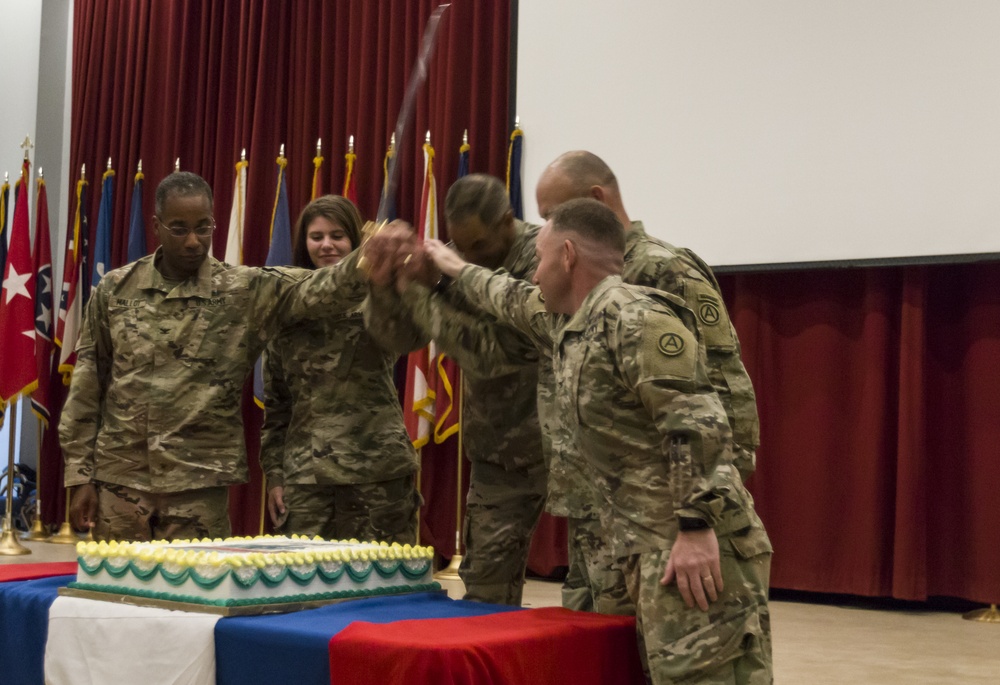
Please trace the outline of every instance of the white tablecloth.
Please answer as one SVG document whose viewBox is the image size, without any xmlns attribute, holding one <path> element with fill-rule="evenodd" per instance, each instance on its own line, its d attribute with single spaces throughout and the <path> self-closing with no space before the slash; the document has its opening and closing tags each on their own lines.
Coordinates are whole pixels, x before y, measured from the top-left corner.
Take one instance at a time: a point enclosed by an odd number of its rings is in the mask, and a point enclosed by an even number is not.
<svg viewBox="0 0 1000 685">
<path fill-rule="evenodd" d="M 215 685 L 215 655 L 214 628 L 219 616 L 144 607 L 71 597 L 58 597 L 50 608 L 44 664 L 46 685 L 132 685 L 136 683 L 147 685 Z"/>
</svg>

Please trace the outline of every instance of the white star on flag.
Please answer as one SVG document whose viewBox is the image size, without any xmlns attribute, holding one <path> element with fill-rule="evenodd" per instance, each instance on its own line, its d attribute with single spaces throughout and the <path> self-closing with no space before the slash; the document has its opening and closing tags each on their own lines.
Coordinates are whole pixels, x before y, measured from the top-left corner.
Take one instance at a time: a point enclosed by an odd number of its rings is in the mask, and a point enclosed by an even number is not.
<svg viewBox="0 0 1000 685">
<path fill-rule="evenodd" d="M 14 297 L 18 295 L 22 295 L 30 299 L 30 295 L 26 287 L 27 282 L 31 277 L 31 272 L 19 276 L 15 270 L 13 264 L 9 264 L 9 275 L 3 284 L 3 288 L 6 293 L 6 298 L 5 303 L 9 304 Z"/>
</svg>

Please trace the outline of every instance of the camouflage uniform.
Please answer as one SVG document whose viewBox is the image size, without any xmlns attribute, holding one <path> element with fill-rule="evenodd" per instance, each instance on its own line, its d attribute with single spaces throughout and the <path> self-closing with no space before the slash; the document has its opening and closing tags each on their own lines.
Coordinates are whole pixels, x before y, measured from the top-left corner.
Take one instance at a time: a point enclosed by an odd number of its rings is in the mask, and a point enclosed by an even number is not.
<svg viewBox="0 0 1000 685">
<path fill-rule="evenodd" d="M 530 542 L 546 500 L 546 470 L 542 452 L 542 439 L 536 406 L 536 388 L 538 380 L 537 353 L 530 351 L 530 363 L 508 367 L 505 374 L 488 378 L 477 375 L 469 352 L 476 344 L 476 336 L 459 333 L 455 338 L 433 336 L 441 350 L 455 358 L 463 369 L 463 443 L 471 465 L 464 530 L 465 553 L 459 572 L 466 587 L 466 599 L 505 604 L 520 605 Z M 385 289 L 373 292 L 368 319 L 369 331 L 383 346 L 401 353 L 424 347 L 431 338 L 428 325 L 409 310 L 406 300 Z M 515 239 L 503 266 L 514 278 L 531 279 L 537 260 L 534 250 L 538 227 L 517 221 Z M 464 320 L 473 330 L 478 325 L 463 299 L 449 293 L 450 305 L 458 312 L 466 312 Z M 503 335 L 519 338 L 517 333 L 508 329 Z"/>
<path fill-rule="evenodd" d="M 759 443 L 759 424 L 754 389 L 741 359 L 739 341 L 712 270 L 696 254 L 685 248 L 678 248 L 648 235 L 641 221 L 632 221 L 627 232 L 622 279 L 625 283 L 650 287 L 678 296 L 696 316 L 700 335 L 699 343 L 704 347 L 709 376 L 726 412 L 733 434 L 733 462 L 745 481 L 755 470 L 755 451 Z M 582 578 L 591 585 L 596 610 L 605 613 L 629 613 L 631 606 L 620 570 L 609 565 L 611 561 L 592 507 L 572 494 L 587 494 L 589 481 L 576 477 L 576 470 L 567 470 L 558 463 L 554 466 L 550 491 L 550 502 L 557 499 L 553 492 L 567 493 L 568 500 L 561 505 L 566 512 L 571 545 L 578 540 L 581 544 L 575 556 L 571 547 L 570 577 Z M 583 605 L 574 608 L 589 608 Z"/>
<path fill-rule="evenodd" d="M 261 440 L 261 463 L 269 488 L 282 485 L 288 516 L 281 530 L 288 533 L 319 535 L 327 539 L 381 540 L 415 544 L 419 497 L 414 483 L 418 460 L 407 434 L 392 374 L 396 355 L 382 350 L 365 331 L 362 306 L 338 317 L 305 321 L 282 331 L 268 346 L 263 367 L 265 386 L 265 415 Z"/>
<path fill-rule="evenodd" d="M 678 296 L 697 318 L 701 342 L 706 349 L 709 377 L 724 406 L 733 434 L 733 462 L 745 482 L 755 469 L 755 451 L 759 444 L 759 422 L 753 385 L 742 362 L 740 344 L 722 297 L 718 283 L 709 266 L 689 249 L 676 247 L 648 235 L 641 221 L 633 221 L 626 233 L 625 265 L 621 278 L 625 283 L 650 287 Z"/>
<path fill-rule="evenodd" d="M 705 366 L 704 347 L 697 343 L 695 317 L 676 297 L 650 289 L 623 285 L 619 276 L 607 277 L 588 296 L 576 314 L 554 332 L 537 290 L 501 275 L 466 266 L 459 279 L 464 290 L 479 291 L 492 303 L 490 311 L 507 312 L 506 320 L 532 335 L 541 346 L 551 338 L 556 386 L 555 406 L 580 456 L 582 475 L 590 478 L 602 495 L 601 523 L 611 551 L 623 569 L 630 597 L 636 603 L 638 624 L 654 683 L 772 682 L 769 615 L 766 598 L 771 548 L 750 496 L 732 462 L 731 426 Z M 705 522 L 718 537 L 725 590 L 707 613 L 685 607 L 675 584 L 665 587 L 658 584 L 682 519 Z"/>
<path fill-rule="evenodd" d="M 367 292 L 367 284 L 358 275 L 353 254 L 337 266 L 316 270 L 232 267 L 207 257 L 195 276 L 177 284 L 168 282 L 154 266 L 161 253 L 157 253 L 106 274 L 90 297 L 77 346 L 78 359 L 59 427 L 60 440 L 65 459 L 65 485 L 69 487 L 89 483 L 118 485 L 157 495 L 221 487 L 246 481 L 248 472 L 242 422 L 241 399 L 244 382 L 268 340 L 281 328 L 307 318 L 336 315 L 358 305 Z"/>
</svg>

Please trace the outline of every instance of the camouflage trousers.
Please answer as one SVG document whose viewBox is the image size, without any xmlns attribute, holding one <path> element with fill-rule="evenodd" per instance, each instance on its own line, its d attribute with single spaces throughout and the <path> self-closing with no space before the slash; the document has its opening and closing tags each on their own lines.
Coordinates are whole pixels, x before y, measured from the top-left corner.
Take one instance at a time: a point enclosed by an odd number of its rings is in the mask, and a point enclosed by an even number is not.
<svg viewBox="0 0 1000 685">
<path fill-rule="evenodd" d="M 599 519 L 569 517 L 567 521 L 569 566 L 567 576 L 562 588 L 562 606 L 568 609 L 618 615 L 635 615 L 635 606 L 628 592 L 624 576 L 606 542 Z"/>
<path fill-rule="evenodd" d="M 686 606 L 674 582 L 667 587 L 660 584 L 669 554 L 668 550 L 633 555 L 623 559 L 626 582 L 637 607 L 637 629 L 640 642 L 640 653 L 645 657 L 653 685 L 765 685 L 773 683 L 770 620 L 767 598 L 771 557 L 771 548 L 763 529 L 756 529 L 744 537 L 729 536 L 719 539 L 721 566 L 724 588 L 716 602 L 711 603 L 708 612 Z"/>
<path fill-rule="evenodd" d="M 415 476 L 409 475 L 400 478 L 372 483 L 344 485 L 285 485 L 283 496 L 288 515 L 279 532 L 287 534 L 316 535 L 329 540 L 379 541 L 416 544 L 417 516 L 421 500 L 415 486 Z"/>
<path fill-rule="evenodd" d="M 98 483 L 98 511 L 93 532 L 94 538 L 100 540 L 139 541 L 214 538 L 224 538 L 232 535 L 228 511 L 228 487 L 216 487 L 173 493 L 150 493 L 112 483 Z"/>
<path fill-rule="evenodd" d="M 547 470 L 543 462 L 520 469 L 507 470 L 498 465 L 472 461 L 464 529 L 465 552 L 458 572 L 466 587 L 465 599 L 507 605 L 520 605 L 529 550 L 532 536 L 545 504 L 547 487 Z"/>
</svg>

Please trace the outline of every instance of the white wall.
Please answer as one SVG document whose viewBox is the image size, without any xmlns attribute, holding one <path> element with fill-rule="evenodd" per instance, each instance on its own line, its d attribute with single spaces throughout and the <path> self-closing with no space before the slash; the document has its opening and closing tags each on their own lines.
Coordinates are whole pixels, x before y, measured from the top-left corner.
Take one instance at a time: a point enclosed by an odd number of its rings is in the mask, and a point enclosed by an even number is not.
<svg viewBox="0 0 1000 685">
<path fill-rule="evenodd" d="M 525 133 L 524 178 L 529 198 L 543 166 L 563 151 L 585 147 L 603 157 L 619 176 L 628 212 L 665 240 L 692 248 L 714 265 L 903 257 L 1000 251 L 1000 4 L 994 0 L 689 0 L 524 0 L 519 5 L 517 110 Z M 527 201 L 526 213 L 535 214 L 534 201 Z"/>
<path fill-rule="evenodd" d="M 0 115 L 0 173 L 9 172 L 11 186 L 18 179 L 24 152 L 20 146 L 27 134 L 35 147 L 30 150 L 32 178 L 29 187 L 29 210 L 34 236 L 36 178 L 40 166 L 46 178 L 54 273 L 60 279 L 68 209 L 65 189 L 68 185 L 71 37 L 72 0 L 30 0 L 4 3 L 0 25 Z M 36 461 L 37 439 L 37 423 L 26 401 L 18 401 L 18 444 L 15 448 L 22 460 L 34 465 Z M 8 460 L 10 420 L 0 431 L 0 454 L 3 468 Z M 13 212 L 12 205 L 7 216 L 9 227 Z M 12 188 L 10 202 L 14 201 Z"/>
</svg>

